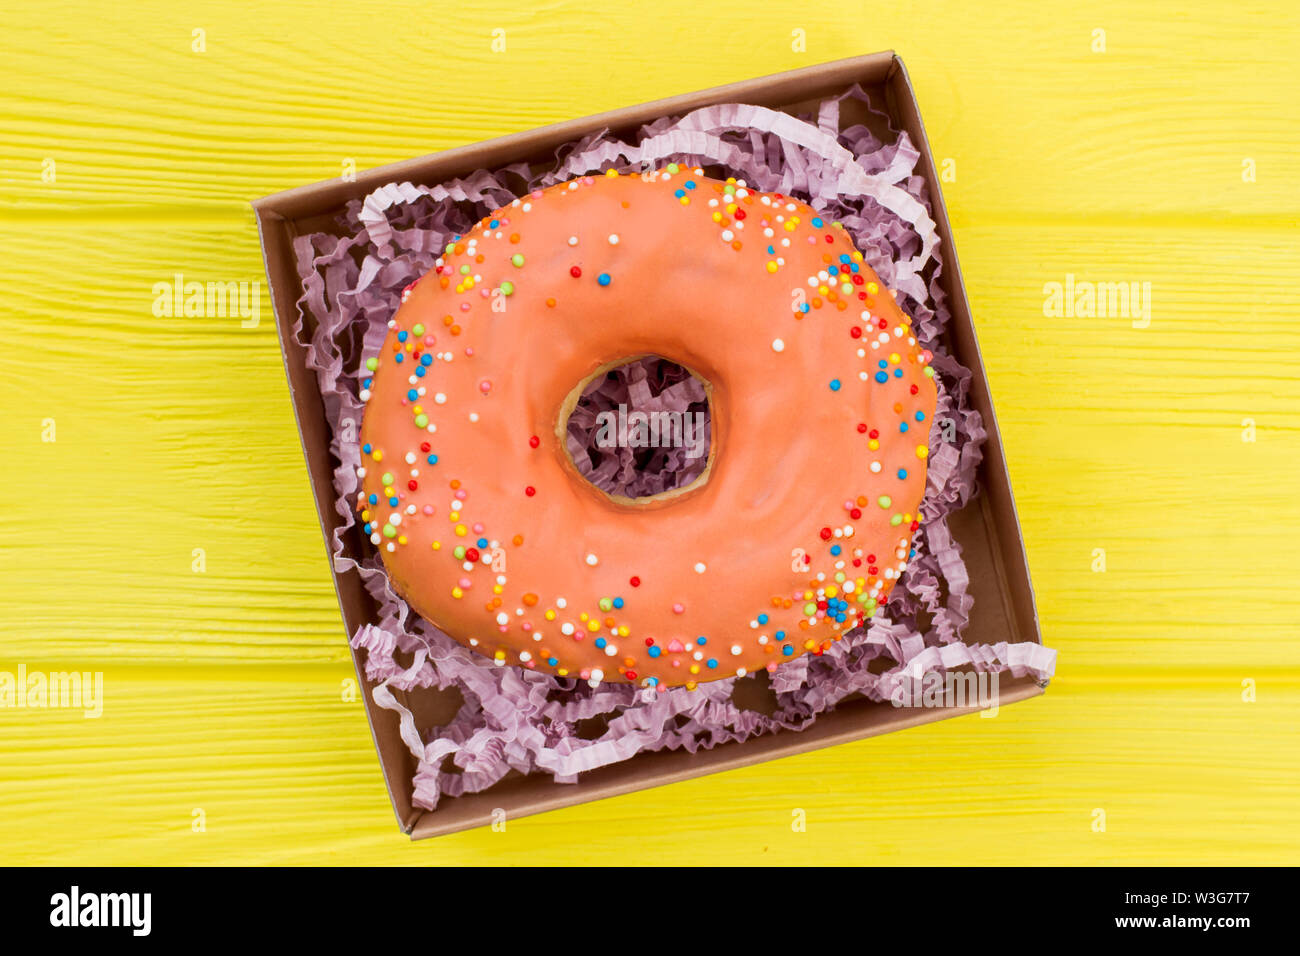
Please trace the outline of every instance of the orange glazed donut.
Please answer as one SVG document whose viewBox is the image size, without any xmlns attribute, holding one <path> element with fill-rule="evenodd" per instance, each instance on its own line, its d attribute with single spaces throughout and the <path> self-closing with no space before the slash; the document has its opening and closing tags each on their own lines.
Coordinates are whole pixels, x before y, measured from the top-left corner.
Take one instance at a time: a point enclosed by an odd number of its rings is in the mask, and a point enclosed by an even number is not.
<svg viewBox="0 0 1300 956">
<path fill-rule="evenodd" d="M 657 689 L 767 670 L 808 651 L 819 653 L 876 613 L 913 553 L 936 393 L 929 353 L 919 347 L 909 322 L 839 223 L 825 221 L 806 204 L 672 164 L 655 173 L 585 177 L 531 193 L 494 213 L 448 245 L 433 271 L 405 291 L 379 357 L 367 360 L 358 510 L 396 591 L 437 628 L 497 662 L 585 680 L 632 682 Z M 706 470 L 689 485 L 643 499 L 612 498 L 580 475 L 565 446 L 566 421 L 585 385 L 612 367 L 649 354 L 675 361 L 705 383 L 712 420 Z"/>
</svg>

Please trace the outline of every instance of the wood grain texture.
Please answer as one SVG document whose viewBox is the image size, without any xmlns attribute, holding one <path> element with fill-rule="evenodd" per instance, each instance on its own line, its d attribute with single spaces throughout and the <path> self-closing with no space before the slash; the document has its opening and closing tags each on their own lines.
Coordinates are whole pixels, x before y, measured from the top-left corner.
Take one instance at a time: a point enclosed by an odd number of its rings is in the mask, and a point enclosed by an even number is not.
<svg viewBox="0 0 1300 956">
<path fill-rule="evenodd" d="M 1124 4 L 1004 3 L 993 13 L 947 4 L 759 6 L 738 22 L 720 5 L 679 23 L 648 5 L 480 4 L 449 17 L 421 4 L 386 4 L 382 17 L 353 3 L 169 4 L 147 0 L 122 17 L 79 2 L 0 11 L 0 259 L 0 419 L 10 461 L 0 525 L 0 669 L 103 671 L 104 715 L 0 708 L 0 863 L 568 863 L 627 861 L 667 863 L 1294 863 L 1300 853 L 1300 596 L 1300 299 L 1299 13 L 1288 3 L 1183 5 L 1138 13 Z M 797 66 L 892 46 L 906 57 L 937 157 L 956 163 L 946 193 L 1013 477 L 1046 639 L 1061 652 L 1059 674 L 1046 696 L 1014 707 L 667 787 L 410 846 L 396 830 L 359 702 L 344 698 L 351 671 L 264 293 L 260 318 L 154 316 L 155 282 L 263 280 L 249 198 L 338 174 L 560 119 Z M 1045 315 L 1045 283 L 1083 280 L 1151 283 L 1151 320 Z M 506 29 L 506 52 L 489 49 L 494 28 Z M 791 31 L 806 30 L 807 52 L 791 50 Z M 807 832 L 791 831 L 795 810 L 807 812 Z M 1106 53 L 1091 52 L 1095 29 L 1105 30 Z"/>
</svg>

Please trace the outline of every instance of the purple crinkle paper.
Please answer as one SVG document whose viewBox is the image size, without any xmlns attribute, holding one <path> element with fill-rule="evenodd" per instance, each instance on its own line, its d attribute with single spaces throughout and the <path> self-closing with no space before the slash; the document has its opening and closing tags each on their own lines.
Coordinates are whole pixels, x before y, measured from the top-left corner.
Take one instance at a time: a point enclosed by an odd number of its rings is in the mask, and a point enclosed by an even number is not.
<svg viewBox="0 0 1300 956">
<path fill-rule="evenodd" d="M 631 498 L 647 497 L 690 484 L 705 471 L 711 431 L 708 400 L 704 384 L 683 367 L 659 356 L 645 356 L 612 369 L 586 386 L 566 424 L 566 447 L 580 474 L 606 493 Z M 645 423 L 657 412 L 677 413 L 680 430 L 676 442 L 662 441 L 645 426 L 628 425 L 628 415 L 646 413 Z M 623 441 L 609 441 L 619 427 L 623 432 Z"/>
<path fill-rule="evenodd" d="M 963 644 L 961 638 L 972 604 L 966 567 L 946 519 L 972 497 L 986 432 L 967 398 L 971 373 L 941 349 L 940 338 L 949 315 L 938 279 L 943 265 L 916 149 L 904 132 L 884 144 L 862 124 L 839 130 L 841 103 L 855 101 L 886 121 L 858 87 L 820 103 L 816 116 L 804 119 L 747 104 L 722 104 L 655 121 L 628 143 L 601 132 L 559 149 L 553 169 L 536 175 L 524 164 L 474 174 L 433 187 L 393 182 L 350 204 L 339 225 L 345 236 L 317 232 L 294 240 L 304 291 L 294 332 L 307 346 L 308 366 L 316 371 L 332 434 L 336 508 L 343 521 L 330 543 L 337 572 L 356 571 L 379 608 L 378 620 L 352 635 L 352 645 L 365 651 L 366 675 L 375 681 L 374 700 L 399 714 L 402 738 L 417 760 L 413 803 L 432 810 L 442 796 L 485 790 L 510 772 L 547 773 L 559 782 L 645 751 L 705 748 L 766 733 L 804 728 L 851 694 L 884 701 L 919 675 L 961 667 L 1046 679 L 1054 672 L 1055 652 L 1034 643 Z M 360 454 L 355 435 L 364 410 L 359 395 L 364 360 L 378 354 L 404 287 L 430 270 L 451 236 L 466 233 L 479 219 L 530 191 L 606 169 L 642 170 L 671 160 L 745 179 L 751 188 L 797 196 L 846 227 L 858 247 L 913 320 L 920 342 L 932 351 L 939 393 L 934 423 L 950 423 L 932 438 L 918 552 L 880 613 L 819 656 L 804 655 L 780 666 L 770 675 L 771 714 L 742 709 L 732 699 L 737 677 L 656 692 L 609 682 L 593 688 L 583 682 L 512 666 L 498 667 L 427 623 L 393 592 L 377 553 L 353 554 L 349 544 Z M 393 692 L 431 687 L 459 690 L 463 703 L 449 724 L 421 729 Z M 615 459 L 613 481 L 638 495 L 669 481 L 684 483 L 685 462 L 668 462 L 642 484 Z M 606 729 L 593 740 L 578 729 L 601 718 Z M 304 339 L 304 314 L 314 316 L 317 327 Z"/>
</svg>

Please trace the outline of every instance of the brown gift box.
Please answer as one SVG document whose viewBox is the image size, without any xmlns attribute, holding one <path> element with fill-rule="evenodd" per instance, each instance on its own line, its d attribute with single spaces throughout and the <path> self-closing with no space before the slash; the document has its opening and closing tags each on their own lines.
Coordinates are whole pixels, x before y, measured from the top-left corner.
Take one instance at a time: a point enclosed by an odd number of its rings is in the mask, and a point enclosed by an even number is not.
<svg viewBox="0 0 1300 956">
<path fill-rule="evenodd" d="M 1042 642 L 1027 565 L 999 433 L 935 167 L 911 84 L 901 59 L 889 51 L 823 64 L 552 125 L 369 170 L 350 182 L 332 180 L 286 191 L 254 202 L 281 347 L 307 465 L 327 545 L 341 518 L 335 513 L 328 425 L 315 376 L 305 363 L 305 349 L 291 333 L 302 288 L 291 246 L 298 234 L 334 230 L 346 203 L 395 180 L 432 185 L 475 171 L 522 161 L 549 164 L 557 147 L 603 128 L 623 137 L 659 117 L 718 103 L 745 102 L 798 114 L 858 83 L 922 153 L 917 169 L 927 179 L 944 262 L 941 279 L 951 310 L 945 348 L 973 373 L 970 401 L 982 416 L 987 432 L 976 497 L 948 520 L 953 535 L 963 548 L 974 604 L 964 638 L 967 643 Z M 690 753 L 680 751 L 647 753 L 585 773 L 576 784 L 558 784 L 546 776 L 511 774 L 485 792 L 443 798 L 435 812 L 412 806 L 414 759 L 399 736 L 398 714 L 374 704 L 361 651 L 354 651 L 354 663 L 364 686 L 368 718 L 396 814 L 404 832 L 418 839 L 487 824 L 498 807 L 514 818 L 855 740 L 973 711 L 978 707 L 907 708 L 851 697 L 803 731 L 777 733 Z M 333 573 L 347 634 L 375 619 L 375 608 L 356 573 Z M 394 692 L 424 729 L 448 721 L 455 703 L 435 689 L 413 693 Z M 1043 686 L 1030 677 L 1004 677 L 998 684 L 998 706 L 1041 694 Z M 353 528 L 352 544 L 360 553 L 360 534 Z"/>
</svg>

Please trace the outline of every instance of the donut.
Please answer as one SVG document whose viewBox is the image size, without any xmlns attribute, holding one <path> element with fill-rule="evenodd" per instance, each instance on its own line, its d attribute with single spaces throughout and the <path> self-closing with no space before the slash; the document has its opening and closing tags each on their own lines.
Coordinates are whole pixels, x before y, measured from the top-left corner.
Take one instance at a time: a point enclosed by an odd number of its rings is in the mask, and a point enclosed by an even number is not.
<svg viewBox="0 0 1300 956">
<path fill-rule="evenodd" d="M 655 171 L 584 176 L 515 199 L 449 242 L 431 270 L 404 291 L 379 354 L 364 361 L 357 511 L 393 587 L 427 622 L 494 662 L 590 683 L 623 682 L 657 690 L 773 670 L 807 653 L 821 654 L 880 610 L 915 551 L 936 395 L 931 355 L 844 228 L 793 197 L 749 189 L 744 180 L 710 178 L 700 169 L 671 163 Z M 662 357 L 686 369 L 705 386 L 711 422 L 706 467 L 687 485 L 642 498 L 612 496 L 581 476 L 566 445 L 566 421 L 586 387 L 606 371 L 646 356 Z"/>
</svg>

